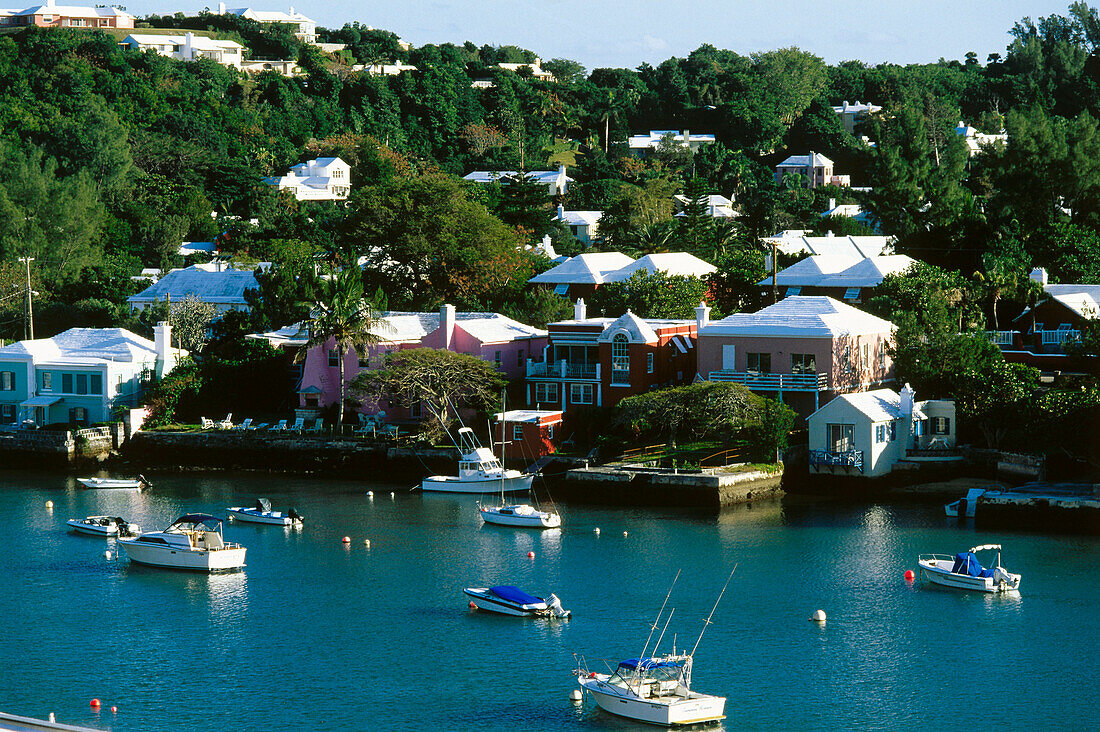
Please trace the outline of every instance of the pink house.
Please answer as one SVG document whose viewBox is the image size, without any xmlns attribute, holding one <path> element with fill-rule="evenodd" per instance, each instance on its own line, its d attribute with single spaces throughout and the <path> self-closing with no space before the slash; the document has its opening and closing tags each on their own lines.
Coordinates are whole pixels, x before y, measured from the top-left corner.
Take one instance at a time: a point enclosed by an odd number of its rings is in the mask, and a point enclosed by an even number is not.
<svg viewBox="0 0 1100 732">
<path fill-rule="evenodd" d="M 13 26 L 17 27 L 34 26 L 44 27 L 125 28 L 134 28 L 134 16 L 114 7 L 57 5 L 54 0 L 48 0 L 45 4 L 32 6 L 23 10 L 0 10 L 0 26 Z"/>
<path fill-rule="evenodd" d="M 762 392 L 786 402 L 802 416 L 806 416 L 839 394 L 863 391 L 893 379 L 895 369 L 886 349 L 895 327 L 891 323 L 826 296 L 790 296 L 755 313 L 738 313 L 708 324 L 704 313 L 699 319 L 697 359 L 699 379 L 742 383 L 755 392 Z"/>
<path fill-rule="evenodd" d="M 437 313 L 387 312 L 382 315 L 389 327 L 378 329 L 377 335 L 386 340 L 369 348 L 366 353 L 358 354 L 353 351 L 344 354 L 344 377 L 348 384 L 364 369 L 379 367 L 385 354 L 391 351 L 424 347 L 449 350 L 474 356 L 490 362 L 510 380 L 522 380 L 526 375 L 526 362 L 532 353 L 540 353 L 546 344 L 546 331 L 531 327 L 496 313 L 456 312 L 454 306 L 444 304 Z M 320 409 L 337 402 L 339 398 L 339 356 L 331 341 L 324 346 L 312 349 L 306 354 L 300 391 L 302 408 Z M 387 409 L 387 418 L 400 420 L 420 418 L 415 404 L 413 410 Z M 363 405 L 360 411 L 370 414 L 378 411 L 374 405 Z"/>
</svg>

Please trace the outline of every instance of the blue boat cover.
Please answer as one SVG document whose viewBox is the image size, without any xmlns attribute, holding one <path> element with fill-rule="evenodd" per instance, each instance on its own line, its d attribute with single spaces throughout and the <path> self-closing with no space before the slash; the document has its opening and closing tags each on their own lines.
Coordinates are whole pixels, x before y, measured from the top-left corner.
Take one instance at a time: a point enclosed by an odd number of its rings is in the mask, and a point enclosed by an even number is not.
<svg viewBox="0 0 1100 732">
<path fill-rule="evenodd" d="M 507 601 L 523 605 L 541 603 L 545 601 L 541 598 L 535 597 L 525 592 L 514 586 L 497 586 L 489 588 L 490 592 Z"/>
<path fill-rule="evenodd" d="M 993 577 L 993 569 L 986 569 L 982 567 L 975 554 L 971 552 L 956 554 L 955 560 L 952 573 L 965 575 L 975 577 Z"/>
<path fill-rule="evenodd" d="M 652 658 L 644 659 L 629 659 L 620 662 L 619 666 L 631 669 L 640 668 L 643 670 L 654 668 L 673 667 L 680 667 L 684 665 L 683 659 L 677 660 L 663 660 Z"/>
</svg>

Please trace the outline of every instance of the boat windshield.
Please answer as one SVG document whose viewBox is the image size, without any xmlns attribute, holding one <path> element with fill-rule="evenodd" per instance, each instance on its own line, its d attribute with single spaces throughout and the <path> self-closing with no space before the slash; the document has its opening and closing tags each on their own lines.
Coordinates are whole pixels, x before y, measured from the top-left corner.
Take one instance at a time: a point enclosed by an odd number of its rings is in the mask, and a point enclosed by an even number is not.
<svg viewBox="0 0 1100 732">
<path fill-rule="evenodd" d="M 222 523 L 221 519 L 207 514 L 190 514 L 181 517 L 174 522 L 166 529 L 166 533 L 184 533 L 199 530 L 207 530 L 220 532 Z"/>
<path fill-rule="evenodd" d="M 635 686 L 640 682 L 644 685 L 657 684 L 662 691 L 673 689 L 683 681 L 687 660 L 685 656 L 675 658 L 658 658 L 632 659 L 621 662 L 616 670 L 609 679 L 609 683 L 625 688 Z"/>
</svg>

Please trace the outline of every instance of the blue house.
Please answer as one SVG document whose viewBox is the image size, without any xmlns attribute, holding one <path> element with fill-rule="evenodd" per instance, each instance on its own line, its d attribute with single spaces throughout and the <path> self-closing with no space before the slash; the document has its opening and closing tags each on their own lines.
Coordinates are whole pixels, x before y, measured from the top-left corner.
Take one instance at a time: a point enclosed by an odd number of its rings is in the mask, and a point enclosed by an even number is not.
<svg viewBox="0 0 1100 732">
<path fill-rule="evenodd" d="M 170 346 L 171 328 L 166 322 L 155 327 L 155 341 L 150 341 L 122 328 L 74 328 L 50 338 L 20 341 L 0 349 L 0 424 L 33 424 L 39 426 L 58 423 L 83 425 L 110 420 L 113 409 L 136 407 L 143 396 L 145 384 L 169 372 L 175 365 L 176 353 Z"/>
</svg>

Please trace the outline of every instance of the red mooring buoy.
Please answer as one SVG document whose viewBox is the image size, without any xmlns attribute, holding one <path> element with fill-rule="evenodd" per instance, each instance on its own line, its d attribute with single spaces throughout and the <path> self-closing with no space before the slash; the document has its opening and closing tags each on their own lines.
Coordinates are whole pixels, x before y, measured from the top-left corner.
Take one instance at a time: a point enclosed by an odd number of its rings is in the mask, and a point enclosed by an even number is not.
<svg viewBox="0 0 1100 732">
<path fill-rule="evenodd" d="M 914 579 L 915 577 L 915 573 L 911 570 L 907 570 L 904 575 L 905 579 L 910 581 Z"/>
<path fill-rule="evenodd" d="M 90 702 L 90 706 L 94 708 L 99 708 L 101 705 L 100 700 L 96 698 L 93 698 Z"/>
</svg>

